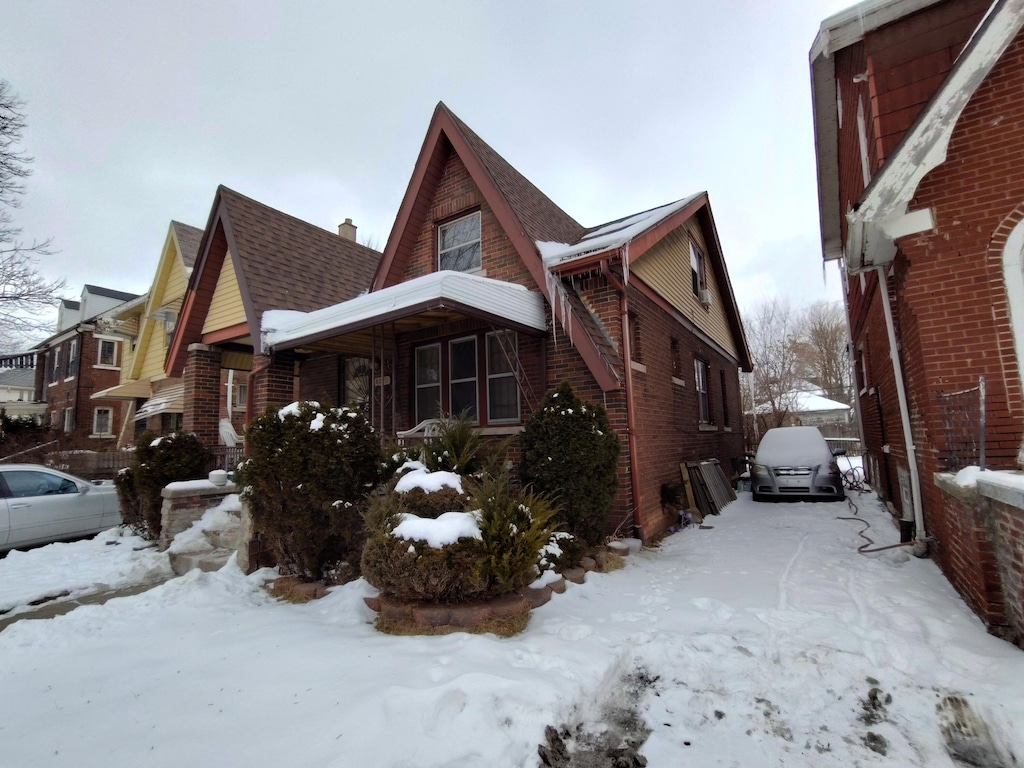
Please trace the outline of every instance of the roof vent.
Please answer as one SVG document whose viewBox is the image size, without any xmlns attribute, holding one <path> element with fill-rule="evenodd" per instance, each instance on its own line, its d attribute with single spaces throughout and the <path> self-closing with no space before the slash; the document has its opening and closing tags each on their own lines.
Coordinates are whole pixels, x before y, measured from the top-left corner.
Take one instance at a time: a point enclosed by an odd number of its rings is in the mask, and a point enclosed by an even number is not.
<svg viewBox="0 0 1024 768">
<path fill-rule="evenodd" d="M 351 241 L 356 242 L 356 237 L 357 227 L 352 222 L 351 218 L 346 218 L 343 223 L 338 225 L 338 233 L 340 237 Z"/>
</svg>

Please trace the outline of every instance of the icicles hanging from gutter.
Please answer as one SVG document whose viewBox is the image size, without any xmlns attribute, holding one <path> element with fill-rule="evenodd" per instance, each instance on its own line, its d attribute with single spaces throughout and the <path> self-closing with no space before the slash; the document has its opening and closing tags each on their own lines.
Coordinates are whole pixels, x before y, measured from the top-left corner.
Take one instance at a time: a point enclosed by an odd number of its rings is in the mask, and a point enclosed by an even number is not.
<svg viewBox="0 0 1024 768">
<path fill-rule="evenodd" d="M 560 277 L 548 268 L 545 272 L 545 281 L 551 307 L 553 341 L 557 342 L 557 323 L 560 322 L 567 331 L 570 343 L 573 343 L 573 329 L 571 309 L 568 296 Z"/>
</svg>

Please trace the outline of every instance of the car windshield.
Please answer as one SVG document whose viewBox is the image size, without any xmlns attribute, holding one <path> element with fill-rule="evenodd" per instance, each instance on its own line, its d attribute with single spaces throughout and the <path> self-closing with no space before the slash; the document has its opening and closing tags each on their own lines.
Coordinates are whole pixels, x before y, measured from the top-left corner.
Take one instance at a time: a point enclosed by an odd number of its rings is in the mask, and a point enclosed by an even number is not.
<svg viewBox="0 0 1024 768">
<path fill-rule="evenodd" d="M 764 436 L 757 450 L 755 462 L 767 466 L 816 466 L 829 463 L 832 459 L 832 454 L 820 432 L 814 427 L 784 427 L 769 430 Z"/>
</svg>

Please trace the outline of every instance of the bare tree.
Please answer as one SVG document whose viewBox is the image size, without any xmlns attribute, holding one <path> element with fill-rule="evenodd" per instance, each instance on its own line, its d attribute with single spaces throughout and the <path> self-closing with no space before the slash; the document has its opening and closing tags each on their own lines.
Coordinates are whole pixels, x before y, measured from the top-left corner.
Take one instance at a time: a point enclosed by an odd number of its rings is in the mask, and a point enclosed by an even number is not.
<svg viewBox="0 0 1024 768">
<path fill-rule="evenodd" d="M 761 303 L 743 320 L 754 365 L 751 399 L 761 431 L 784 424 L 793 404 L 793 393 L 799 381 L 796 336 L 798 329 L 798 321 L 787 301 L 774 298 Z"/>
<path fill-rule="evenodd" d="M 63 279 L 48 281 L 39 273 L 37 266 L 38 257 L 51 254 L 51 240 L 26 242 L 21 240 L 21 228 L 15 225 L 11 211 L 19 206 L 24 189 L 24 179 L 30 175 L 32 158 L 24 153 L 19 144 L 25 126 L 24 103 L 14 94 L 6 81 L 0 79 L 0 349 L 12 349 L 30 336 L 40 334 L 47 322 L 42 315 L 53 309 L 66 285 Z"/>
<path fill-rule="evenodd" d="M 798 331 L 799 343 L 797 355 L 805 376 L 823 390 L 827 397 L 845 403 L 850 403 L 850 371 L 847 354 L 847 330 L 845 314 L 841 304 L 837 302 L 819 302 L 806 308 L 800 319 Z"/>
</svg>

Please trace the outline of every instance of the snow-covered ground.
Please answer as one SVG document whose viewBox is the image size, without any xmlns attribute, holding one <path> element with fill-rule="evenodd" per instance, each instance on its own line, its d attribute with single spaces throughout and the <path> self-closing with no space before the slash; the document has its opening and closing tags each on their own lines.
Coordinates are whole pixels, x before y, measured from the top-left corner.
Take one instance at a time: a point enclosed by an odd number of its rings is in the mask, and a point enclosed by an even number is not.
<svg viewBox="0 0 1024 768">
<path fill-rule="evenodd" d="M 963 748 L 991 743 L 988 765 L 1016 765 L 1024 761 L 1024 652 L 987 634 L 930 561 L 913 559 L 902 549 L 858 555 L 860 522 L 836 519 L 853 512 L 845 503 L 758 505 L 745 493 L 703 529 L 689 528 L 630 558 L 622 571 L 593 575 L 534 612 L 526 632 L 512 639 L 458 634 L 436 637 L 392 637 L 377 633 L 362 597 L 372 592 L 363 581 L 336 588 L 324 599 L 301 605 L 278 603 L 260 589 L 266 572 L 246 577 L 231 565 L 214 574 L 194 572 L 138 595 L 84 607 L 48 621 L 18 621 L 0 633 L 0 766 L 97 766 L 278 765 L 290 768 L 360 766 L 536 766 L 546 725 L 589 734 L 608 728 L 616 710 L 634 708 L 652 732 L 641 750 L 652 766 L 953 766 L 943 734 Z M 855 499 L 878 545 L 896 543 L 897 531 L 870 494 Z M 28 556 L 0 561 L 2 584 Z M 39 562 L 64 550 L 48 546 L 33 553 Z M 122 548 L 103 545 L 96 558 Z"/>
</svg>

